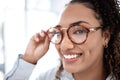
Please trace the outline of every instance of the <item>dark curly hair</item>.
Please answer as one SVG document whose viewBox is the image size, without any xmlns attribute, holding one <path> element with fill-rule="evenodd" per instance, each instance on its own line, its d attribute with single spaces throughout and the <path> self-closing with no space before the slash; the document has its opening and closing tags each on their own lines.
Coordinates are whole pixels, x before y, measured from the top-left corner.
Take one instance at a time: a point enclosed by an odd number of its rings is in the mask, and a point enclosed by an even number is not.
<svg viewBox="0 0 120 80">
<path fill-rule="evenodd" d="M 120 80 L 120 9 L 119 5 L 120 7 L 120 2 L 117 0 L 73 0 L 68 4 L 78 3 L 82 3 L 87 7 L 95 11 L 98 15 L 96 15 L 96 17 L 99 21 L 100 20 L 102 26 L 103 24 L 103 29 L 102 27 L 103 32 L 107 29 L 109 29 L 111 34 L 110 40 L 108 44 L 108 47 L 104 49 L 104 67 L 108 76 L 108 74 L 113 74 L 111 79 Z M 56 74 L 56 78 L 57 80 L 60 79 L 60 73 L 62 72 L 63 68 L 62 64 Z"/>
</svg>

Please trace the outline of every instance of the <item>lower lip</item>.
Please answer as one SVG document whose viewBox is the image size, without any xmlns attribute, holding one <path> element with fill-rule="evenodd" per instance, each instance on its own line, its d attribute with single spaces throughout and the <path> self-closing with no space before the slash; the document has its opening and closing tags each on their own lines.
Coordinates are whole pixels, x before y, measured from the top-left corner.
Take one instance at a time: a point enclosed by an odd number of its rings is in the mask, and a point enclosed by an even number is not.
<svg viewBox="0 0 120 80">
<path fill-rule="evenodd" d="M 73 63 L 77 61 L 77 60 L 83 55 L 79 56 L 76 58 L 68 59 L 64 58 L 64 61 L 67 63 Z"/>
</svg>

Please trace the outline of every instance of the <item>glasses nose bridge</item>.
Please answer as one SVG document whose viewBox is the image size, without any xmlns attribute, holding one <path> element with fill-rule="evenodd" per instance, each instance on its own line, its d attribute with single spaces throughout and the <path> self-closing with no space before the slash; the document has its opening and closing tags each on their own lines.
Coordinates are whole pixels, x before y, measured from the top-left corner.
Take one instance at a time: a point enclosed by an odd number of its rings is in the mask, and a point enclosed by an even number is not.
<svg viewBox="0 0 120 80">
<path fill-rule="evenodd" d="M 71 39 L 69 38 L 68 29 L 70 28 L 63 28 L 60 30 L 65 32 L 62 32 L 62 36 L 63 36 L 61 41 L 64 42 L 64 38 L 65 40 L 65 42 L 67 38 L 69 40 L 68 43 L 70 41 L 71 43 Z M 65 36 L 66 36 L 67 37 L 65 37 Z"/>
<path fill-rule="evenodd" d="M 61 28 L 61 31 L 66 30 L 67 32 L 68 28 Z"/>
<path fill-rule="evenodd" d="M 68 37 L 68 29 L 70 28 L 61 28 L 62 35 L 65 36 L 65 33 Z"/>
<path fill-rule="evenodd" d="M 68 32 L 68 28 L 65 28 L 61 30 L 65 30 L 63 35 L 63 33 L 62 32 L 63 36 L 61 42 L 61 48 L 64 50 L 70 49 L 74 48 L 74 47 L 73 43 L 69 37 L 69 34 L 66 32 Z"/>
<path fill-rule="evenodd" d="M 68 29 L 70 28 L 62 28 L 60 29 L 62 33 L 63 38 L 66 34 L 69 39 L 68 35 L 69 37 L 68 33 Z"/>
</svg>

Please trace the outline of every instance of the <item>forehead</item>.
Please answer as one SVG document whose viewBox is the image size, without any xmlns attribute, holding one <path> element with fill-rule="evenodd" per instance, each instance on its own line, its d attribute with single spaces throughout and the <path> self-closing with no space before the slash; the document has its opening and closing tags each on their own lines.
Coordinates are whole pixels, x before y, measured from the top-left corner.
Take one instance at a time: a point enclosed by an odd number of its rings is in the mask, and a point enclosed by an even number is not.
<svg viewBox="0 0 120 80">
<path fill-rule="evenodd" d="M 91 9 L 87 7 L 83 4 L 79 3 L 71 3 L 73 4 L 69 4 L 65 9 L 61 16 L 61 18 L 59 24 L 63 26 L 67 26 L 72 23 L 74 22 L 81 21 L 85 21 L 91 24 L 99 25 L 99 23 L 97 19 L 95 17 L 95 12 Z"/>
</svg>

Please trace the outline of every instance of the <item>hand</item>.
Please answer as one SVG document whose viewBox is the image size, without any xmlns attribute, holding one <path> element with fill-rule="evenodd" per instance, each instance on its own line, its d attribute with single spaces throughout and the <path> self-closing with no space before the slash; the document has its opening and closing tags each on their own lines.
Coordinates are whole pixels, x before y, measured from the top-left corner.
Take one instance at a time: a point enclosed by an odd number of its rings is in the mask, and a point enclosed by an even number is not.
<svg viewBox="0 0 120 80">
<path fill-rule="evenodd" d="M 28 44 L 27 48 L 25 52 L 25 53 L 22 58 L 26 61 L 33 64 L 36 64 L 39 59 L 43 56 L 44 56 L 47 51 L 48 51 L 50 42 L 47 34 L 45 34 L 47 33 L 43 31 L 40 33 L 38 33 L 32 37 Z"/>
</svg>

